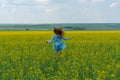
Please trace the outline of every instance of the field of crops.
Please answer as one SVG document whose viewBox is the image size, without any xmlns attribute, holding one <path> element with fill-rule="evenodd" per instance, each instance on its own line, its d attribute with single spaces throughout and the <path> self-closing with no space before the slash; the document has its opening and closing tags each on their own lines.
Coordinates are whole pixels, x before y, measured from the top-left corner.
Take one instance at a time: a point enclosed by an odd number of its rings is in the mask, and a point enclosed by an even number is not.
<svg viewBox="0 0 120 80">
<path fill-rule="evenodd" d="M 65 42 L 67 46 L 62 52 L 62 53 L 58 59 L 57 60 L 54 56 L 54 52 L 52 48 L 52 43 L 48 44 L 45 44 L 46 40 L 50 39 L 53 33 L 52 31 L 1 31 L 0 34 L 0 80 L 120 80 L 120 31 L 66 31 L 66 37 L 73 36 L 73 39 L 67 41 L 63 41 Z"/>
</svg>

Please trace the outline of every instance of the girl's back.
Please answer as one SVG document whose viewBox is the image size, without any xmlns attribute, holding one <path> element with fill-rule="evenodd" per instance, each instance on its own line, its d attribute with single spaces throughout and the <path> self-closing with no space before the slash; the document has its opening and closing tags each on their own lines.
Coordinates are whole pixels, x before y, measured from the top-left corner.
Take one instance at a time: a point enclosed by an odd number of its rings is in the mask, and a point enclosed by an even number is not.
<svg viewBox="0 0 120 80">
<path fill-rule="evenodd" d="M 53 37 L 53 41 L 56 42 L 61 42 L 62 37 L 60 35 L 54 34 Z"/>
</svg>

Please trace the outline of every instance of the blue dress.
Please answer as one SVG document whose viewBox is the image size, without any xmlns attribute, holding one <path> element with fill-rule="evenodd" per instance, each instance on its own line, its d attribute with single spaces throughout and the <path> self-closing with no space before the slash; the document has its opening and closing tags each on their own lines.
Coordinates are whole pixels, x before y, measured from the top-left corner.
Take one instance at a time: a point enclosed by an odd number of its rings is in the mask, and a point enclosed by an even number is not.
<svg viewBox="0 0 120 80">
<path fill-rule="evenodd" d="M 60 35 L 54 34 L 51 39 L 52 40 L 48 40 L 48 43 L 54 42 L 53 47 L 54 51 L 57 52 L 65 48 L 66 46 L 64 42 L 62 42 L 62 39 L 65 40 L 69 40 L 71 38 L 66 38 L 62 36 L 62 37 Z"/>
</svg>

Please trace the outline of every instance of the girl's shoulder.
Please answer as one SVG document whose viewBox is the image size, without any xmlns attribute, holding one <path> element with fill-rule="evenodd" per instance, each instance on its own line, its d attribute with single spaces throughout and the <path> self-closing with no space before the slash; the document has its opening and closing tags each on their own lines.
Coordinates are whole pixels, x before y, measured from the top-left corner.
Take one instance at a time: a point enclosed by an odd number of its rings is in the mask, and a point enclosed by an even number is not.
<svg viewBox="0 0 120 80">
<path fill-rule="evenodd" d="M 53 33 L 53 37 L 56 38 L 60 38 L 60 35 L 54 34 Z"/>
<path fill-rule="evenodd" d="M 64 37 L 57 34 L 53 34 L 53 37 L 61 38 Z"/>
<path fill-rule="evenodd" d="M 57 35 L 55 34 L 53 34 L 52 37 L 57 37 Z"/>
<path fill-rule="evenodd" d="M 53 37 L 57 35 L 55 34 L 52 35 Z"/>
</svg>

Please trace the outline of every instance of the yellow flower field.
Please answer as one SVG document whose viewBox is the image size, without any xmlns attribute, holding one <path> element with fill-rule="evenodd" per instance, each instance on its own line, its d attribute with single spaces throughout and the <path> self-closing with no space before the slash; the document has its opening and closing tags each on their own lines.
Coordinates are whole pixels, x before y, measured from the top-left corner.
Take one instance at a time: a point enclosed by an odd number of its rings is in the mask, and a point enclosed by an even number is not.
<svg viewBox="0 0 120 80">
<path fill-rule="evenodd" d="M 67 46 L 62 52 L 59 59 L 54 58 L 54 52 L 52 48 L 52 43 L 48 44 L 45 44 L 46 40 L 50 39 L 53 33 L 52 31 L 0 31 L 0 80 L 120 80 L 120 31 L 65 31 L 65 35 L 66 37 L 73 36 L 73 39 L 67 41 L 63 41 L 65 42 Z"/>
</svg>

